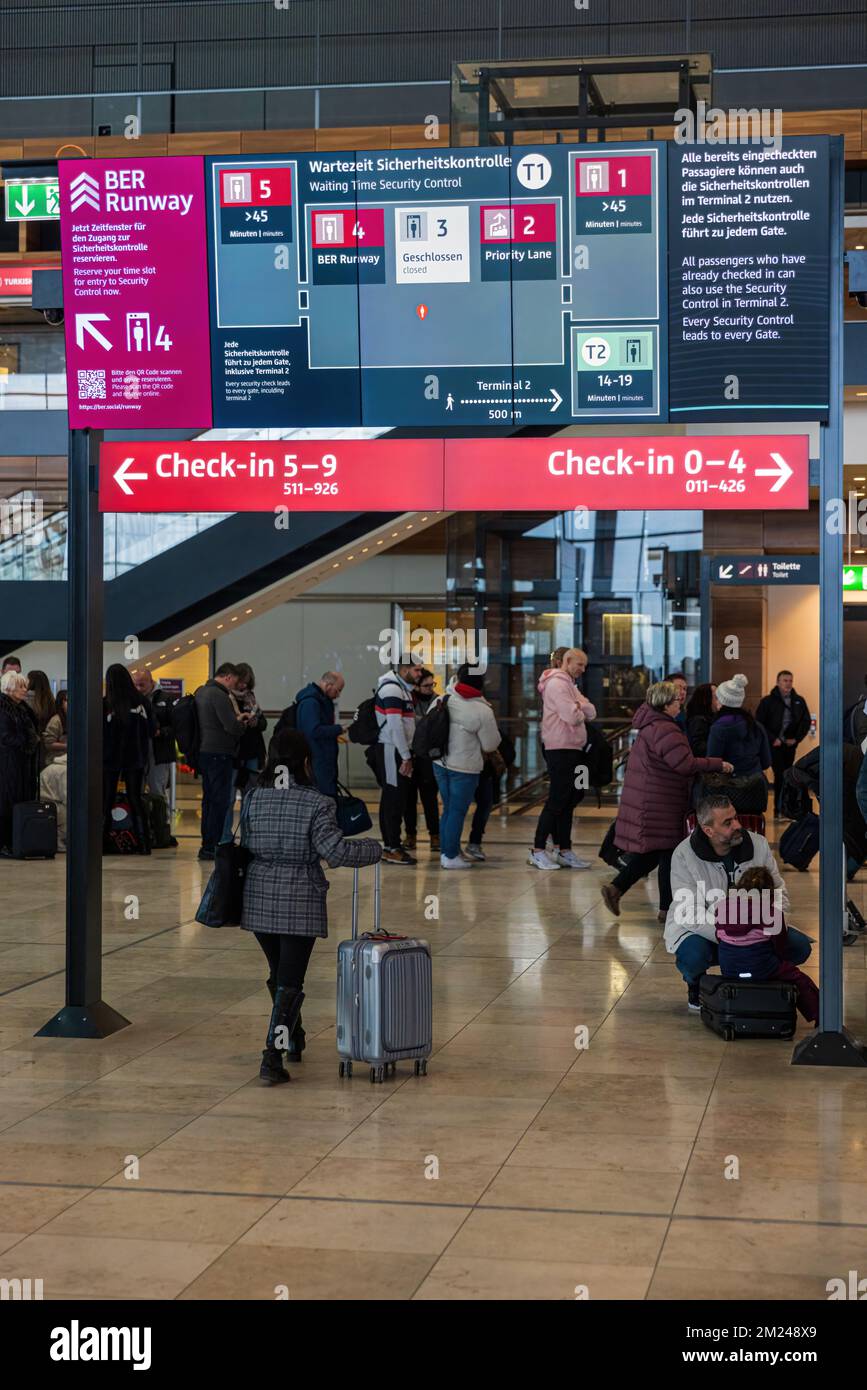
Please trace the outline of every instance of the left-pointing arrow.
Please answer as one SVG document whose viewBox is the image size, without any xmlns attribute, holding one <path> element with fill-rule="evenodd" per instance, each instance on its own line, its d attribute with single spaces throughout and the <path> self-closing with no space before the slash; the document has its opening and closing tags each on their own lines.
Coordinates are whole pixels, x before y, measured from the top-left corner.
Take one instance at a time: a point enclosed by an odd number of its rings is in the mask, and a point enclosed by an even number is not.
<svg viewBox="0 0 867 1390">
<path fill-rule="evenodd" d="M 133 495 L 133 488 L 129 486 L 129 481 L 147 481 L 148 477 L 147 473 L 133 473 L 128 471 L 133 465 L 135 461 L 133 457 L 126 457 L 114 473 L 114 480 L 125 494 L 129 496 Z"/>
<path fill-rule="evenodd" d="M 108 315 L 103 313 L 77 313 L 75 329 L 77 347 L 84 348 L 84 337 L 87 332 L 107 350 L 111 350 L 112 344 L 94 325 L 99 321 L 108 321 Z"/>
</svg>

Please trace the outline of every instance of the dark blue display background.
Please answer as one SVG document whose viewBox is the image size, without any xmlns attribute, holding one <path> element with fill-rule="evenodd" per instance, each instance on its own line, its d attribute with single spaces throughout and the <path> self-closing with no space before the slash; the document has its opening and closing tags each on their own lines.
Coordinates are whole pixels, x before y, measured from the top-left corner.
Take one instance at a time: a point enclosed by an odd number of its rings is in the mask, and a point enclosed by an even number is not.
<svg viewBox="0 0 867 1390">
<path fill-rule="evenodd" d="M 737 171 L 732 179 L 711 172 L 726 167 L 720 157 L 730 146 L 669 145 L 669 416 L 675 422 L 782 419 L 827 419 L 829 399 L 829 137 L 791 138 L 783 139 L 780 178 L 785 181 L 784 167 L 803 164 L 807 187 L 751 190 L 727 186 L 740 183 L 739 172 L 759 161 L 744 159 L 745 152 L 755 156 L 761 146 L 739 146 Z M 684 309 L 684 272 L 699 268 L 683 264 L 686 258 L 779 256 L 779 265 L 764 269 L 796 271 L 784 306 L 740 307 L 735 299 L 748 300 L 750 295 L 727 295 L 732 307 Z M 780 235 L 726 236 L 729 215 L 772 217 L 781 210 L 793 215 Z M 755 322 L 728 331 L 753 332 L 749 341 L 713 340 L 709 334 L 716 316 L 751 319 Z M 758 325 L 760 316 L 793 316 L 791 325 Z M 739 396 L 733 400 L 724 399 L 725 378 L 737 377 Z M 688 230 L 707 231 L 709 216 L 721 219 L 712 225 L 722 236 L 689 236 Z M 683 169 L 694 170 L 694 190 L 683 190 Z M 704 330 L 694 323 L 685 329 L 684 319 L 710 318 L 712 324 Z M 692 303 L 707 301 L 698 281 L 695 292 L 687 296 Z M 756 331 L 777 330 L 780 339 L 756 339 Z M 783 264 L 782 256 L 806 258 L 805 264 Z M 799 150 L 816 152 L 815 159 L 793 159 Z M 707 339 L 684 338 L 684 332 L 708 332 Z M 774 225 L 758 219 L 743 225 L 759 227 Z M 722 185 L 716 193 L 701 186 L 710 183 Z M 787 196 L 789 202 L 757 200 Z M 721 274 L 725 266 L 705 267 Z M 742 284 L 762 284 L 753 278 Z"/>
<path fill-rule="evenodd" d="M 657 422 L 827 418 L 829 351 L 829 138 L 784 140 L 783 151 L 813 150 L 817 156 L 806 163 L 808 187 L 783 190 L 792 203 L 743 204 L 743 210 L 798 212 L 783 236 L 727 237 L 684 234 L 740 204 L 711 204 L 701 192 L 682 189 L 682 168 L 687 157 L 702 156 L 691 182 L 705 183 L 723 146 L 645 145 L 658 150 L 659 319 L 645 317 L 653 306 L 635 307 L 646 278 L 639 277 L 628 245 L 591 246 L 591 259 L 604 265 L 604 285 L 597 270 L 591 294 L 594 314 L 602 292 L 605 310 L 595 321 L 620 328 L 659 326 L 659 413 L 598 412 L 572 417 L 568 319 L 561 335 L 567 360 L 559 364 L 534 349 L 566 307 L 549 297 L 554 281 L 541 279 L 531 301 L 505 261 L 496 280 L 483 280 L 476 262 L 469 284 L 419 285 L 408 310 L 406 289 L 392 286 L 395 312 L 373 314 L 370 287 L 335 272 L 333 285 L 293 284 L 271 327 L 218 327 L 215 305 L 220 218 L 211 171 L 215 163 L 249 168 L 291 159 L 298 167 L 292 195 L 297 211 L 297 244 L 302 273 L 307 260 L 308 203 L 357 215 L 358 206 L 380 201 L 385 210 L 387 246 L 395 205 L 432 207 L 474 198 L 502 206 L 517 198 L 562 199 L 556 288 L 569 283 L 577 314 L 586 294 L 579 273 L 563 278 L 571 251 L 570 210 L 575 201 L 570 157 L 587 146 L 540 146 L 537 153 L 551 165 L 550 179 L 536 191 L 520 184 L 506 158 L 522 159 L 532 148 L 352 152 L 206 159 L 211 232 L 208 237 L 214 425 L 218 427 L 417 426 L 444 431 L 469 425 L 502 435 L 526 425 L 551 426 Z M 686 257 L 802 256 L 784 308 L 725 309 L 726 317 L 793 314 L 795 323 L 779 327 L 780 339 L 742 341 L 684 338 L 684 318 L 712 318 L 717 309 L 682 309 Z M 226 341 L 245 351 L 287 350 L 288 367 L 279 384 L 245 399 L 227 400 Z M 299 289 L 310 293 L 310 314 L 330 332 L 278 324 Z M 481 333 L 498 347 L 489 366 L 462 366 L 461 349 Z M 411 177 L 406 167 L 369 168 L 379 160 L 400 166 L 416 158 L 430 161 L 435 187 L 425 188 L 426 170 L 418 170 L 419 188 L 407 188 L 398 181 Z M 481 163 L 458 171 L 453 190 L 435 182 L 450 177 L 449 156 Z M 437 344 L 430 367 L 419 360 L 418 344 L 426 333 Z M 331 172 L 337 161 L 359 161 L 357 195 L 351 171 Z M 504 417 L 521 408 L 520 417 L 490 419 L 493 402 L 509 405 Z M 431 400 L 424 392 L 429 372 L 438 376 L 439 396 Z M 738 377 L 738 399 L 724 399 L 724 380 Z M 470 245 L 477 239 L 477 205 L 470 203 Z M 405 348 L 407 365 L 381 365 L 376 353 L 393 360 Z M 342 325 L 341 353 L 331 351 L 336 323 Z M 415 316 L 415 295 L 430 311 L 420 322 Z M 270 302 L 271 277 L 260 284 L 260 298 Z M 642 147 L 611 144 L 606 155 Z M 563 397 L 563 406 L 551 412 L 552 392 Z M 695 300 L 710 297 L 696 285 Z M 595 325 L 585 317 L 582 332 Z M 477 385 L 486 376 L 490 390 Z"/>
</svg>

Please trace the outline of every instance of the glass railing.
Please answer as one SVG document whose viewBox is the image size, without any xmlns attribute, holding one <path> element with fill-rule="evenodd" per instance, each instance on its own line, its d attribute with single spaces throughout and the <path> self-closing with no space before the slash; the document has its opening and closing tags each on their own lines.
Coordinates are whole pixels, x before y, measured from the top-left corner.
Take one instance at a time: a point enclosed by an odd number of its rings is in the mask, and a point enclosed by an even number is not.
<svg viewBox="0 0 867 1390">
<path fill-rule="evenodd" d="M 0 581 L 48 581 L 65 580 L 67 576 L 67 541 L 68 513 L 64 507 L 40 515 L 34 513 L 35 498 L 19 496 L 4 501 L 0 529 Z M 105 514 L 104 519 L 104 579 L 115 579 L 148 560 L 182 543 L 226 518 L 230 514 Z"/>
<path fill-rule="evenodd" d="M 0 411 L 63 410 L 67 408 L 66 373 L 42 373 L 0 373 Z"/>
</svg>

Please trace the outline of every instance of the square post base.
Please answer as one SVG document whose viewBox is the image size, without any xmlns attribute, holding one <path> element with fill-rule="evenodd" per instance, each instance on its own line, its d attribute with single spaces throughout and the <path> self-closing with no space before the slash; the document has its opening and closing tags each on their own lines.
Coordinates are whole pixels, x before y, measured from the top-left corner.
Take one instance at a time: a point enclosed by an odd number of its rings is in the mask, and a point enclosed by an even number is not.
<svg viewBox="0 0 867 1390">
<path fill-rule="evenodd" d="M 798 1043 L 793 1052 L 792 1065 L 837 1066 L 867 1068 L 867 1047 L 844 1028 L 839 1031 L 817 1031 L 807 1036 Z"/>
<path fill-rule="evenodd" d="M 125 1018 L 103 1001 L 101 999 L 92 1005 L 80 1006 L 66 1005 L 33 1036 L 96 1039 L 104 1038 L 130 1025 L 130 1021 Z"/>
</svg>

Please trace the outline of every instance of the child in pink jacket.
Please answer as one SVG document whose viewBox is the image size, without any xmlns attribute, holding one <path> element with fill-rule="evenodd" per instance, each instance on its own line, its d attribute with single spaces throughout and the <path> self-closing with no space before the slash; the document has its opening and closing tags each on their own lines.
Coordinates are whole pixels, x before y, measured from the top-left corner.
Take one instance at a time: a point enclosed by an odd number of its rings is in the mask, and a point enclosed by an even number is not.
<svg viewBox="0 0 867 1390">
<path fill-rule="evenodd" d="M 715 914 L 720 969 L 723 977 L 759 979 L 782 979 L 797 984 L 797 1008 L 806 1020 L 815 1024 L 819 1018 L 819 992 L 814 980 L 783 957 L 786 939 L 786 924 L 783 912 L 774 906 L 774 881 L 768 869 L 758 866 L 747 870 L 727 897 L 718 903 Z"/>
</svg>

